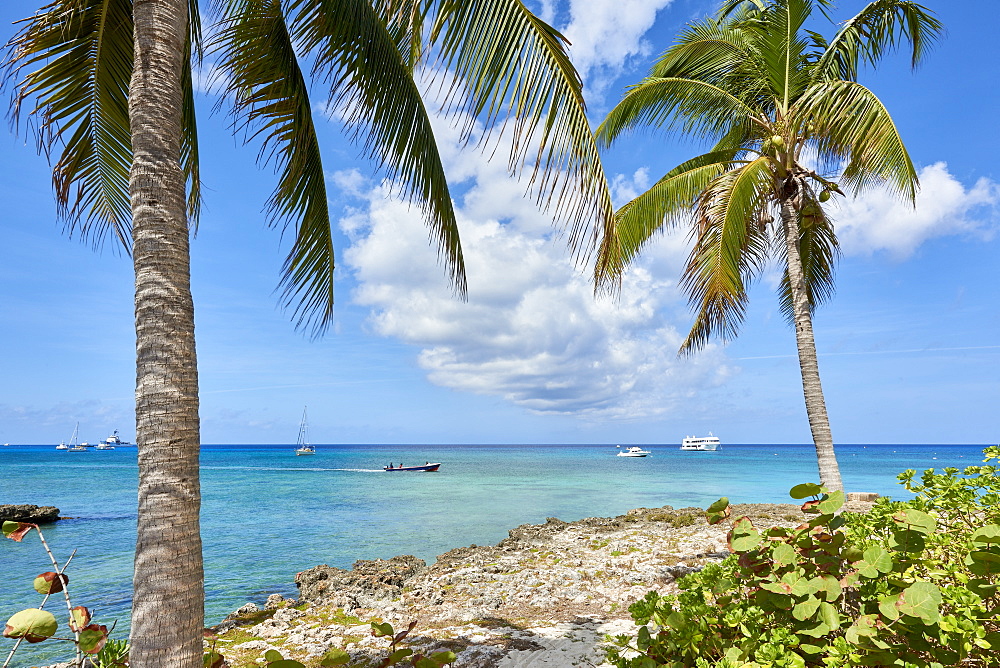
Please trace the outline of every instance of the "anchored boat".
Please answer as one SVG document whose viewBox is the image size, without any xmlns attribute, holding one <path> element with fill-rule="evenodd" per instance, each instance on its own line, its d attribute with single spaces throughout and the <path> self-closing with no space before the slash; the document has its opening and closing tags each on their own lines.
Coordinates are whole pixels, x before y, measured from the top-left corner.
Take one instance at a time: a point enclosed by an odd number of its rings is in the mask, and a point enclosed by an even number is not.
<svg viewBox="0 0 1000 668">
<path fill-rule="evenodd" d="M 707 437 L 685 437 L 682 441 L 681 450 L 698 451 L 715 451 L 721 448 L 721 443 L 719 438 L 714 436 L 711 431 Z"/>
<path fill-rule="evenodd" d="M 315 455 L 316 451 L 315 446 L 308 443 L 307 428 L 307 418 L 306 407 L 304 407 L 302 419 L 300 425 L 297 446 L 295 453 L 297 456 L 308 455 Z"/>
</svg>

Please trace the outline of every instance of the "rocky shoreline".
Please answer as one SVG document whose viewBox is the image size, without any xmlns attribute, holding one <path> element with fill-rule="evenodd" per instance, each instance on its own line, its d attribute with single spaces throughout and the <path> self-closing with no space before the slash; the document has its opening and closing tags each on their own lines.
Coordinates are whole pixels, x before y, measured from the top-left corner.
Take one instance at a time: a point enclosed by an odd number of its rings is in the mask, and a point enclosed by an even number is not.
<svg viewBox="0 0 1000 668">
<path fill-rule="evenodd" d="M 674 509 L 667 506 L 654 509 L 641 508 L 614 518 L 589 518 L 567 523 L 551 517 L 544 525 L 521 525 L 495 546 L 472 546 L 448 551 L 430 565 L 412 556 L 356 562 L 350 571 L 322 565 L 299 573 L 295 579 L 300 595 L 298 602 L 272 595 L 263 610 L 249 603 L 217 626 L 216 648 L 226 656 L 230 666 L 258 666 L 265 651 L 273 648 L 312 667 L 329 648 L 341 648 L 352 654 L 352 665 L 375 665 L 387 654 L 388 641 L 370 635 L 370 622 L 389 622 L 398 630 L 415 620 L 417 624 L 406 643 L 416 652 L 454 651 L 459 657 L 453 666 L 471 668 L 529 668 L 545 666 L 604 666 L 603 636 L 635 632 L 627 607 L 653 588 L 662 593 L 676 591 L 675 579 L 728 555 L 726 544 L 728 525 L 708 526 L 699 508 Z M 795 504 L 733 505 L 733 517 L 750 516 L 758 526 L 798 525 L 806 518 Z M 854 501 L 847 510 L 864 511 L 871 505 Z"/>
</svg>

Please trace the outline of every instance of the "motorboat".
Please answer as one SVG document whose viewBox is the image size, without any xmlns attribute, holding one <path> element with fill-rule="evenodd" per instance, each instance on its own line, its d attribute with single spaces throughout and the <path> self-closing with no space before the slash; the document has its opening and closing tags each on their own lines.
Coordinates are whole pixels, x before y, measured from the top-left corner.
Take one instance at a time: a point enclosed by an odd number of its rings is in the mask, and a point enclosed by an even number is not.
<svg viewBox="0 0 1000 668">
<path fill-rule="evenodd" d="M 390 465 L 382 468 L 386 471 L 414 471 L 433 472 L 437 471 L 441 465 L 441 463 L 432 463 L 428 462 L 424 465 L 410 466 L 404 466 L 401 464 L 397 466 Z"/>
<path fill-rule="evenodd" d="M 685 437 L 682 441 L 681 450 L 694 451 L 715 451 L 721 448 L 721 441 L 710 432 L 707 437 L 701 437 L 691 436 Z"/>
<path fill-rule="evenodd" d="M 308 431 L 306 407 L 304 407 L 302 419 L 300 425 L 297 446 L 295 453 L 297 456 L 310 455 L 316 455 L 316 447 L 308 443 L 307 429 Z"/>
<path fill-rule="evenodd" d="M 95 447 L 96 450 L 115 450 L 115 446 L 110 444 L 106 441 L 97 444 Z"/>
<path fill-rule="evenodd" d="M 616 456 L 623 457 L 645 457 L 651 454 L 651 451 L 645 450 L 636 446 L 632 446 L 625 449 L 621 449 L 621 444 L 615 447 L 619 448 Z"/>
</svg>

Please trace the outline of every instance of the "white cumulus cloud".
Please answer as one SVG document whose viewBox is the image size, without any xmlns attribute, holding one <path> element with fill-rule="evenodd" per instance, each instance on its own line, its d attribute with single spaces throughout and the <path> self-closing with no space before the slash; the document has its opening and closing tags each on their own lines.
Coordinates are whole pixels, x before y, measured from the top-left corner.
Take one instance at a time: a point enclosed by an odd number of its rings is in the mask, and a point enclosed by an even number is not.
<svg viewBox="0 0 1000 668">
<path fill-rule="evenodd" d="M 904 202 L 884 188 L 877 189 L 840 203 L 839 210 L 834 211 L 837 234 L 845 254 L 868 255 L 882 251 L 899 260 L 908 258 L 923 243 L 934 238 L 950 235 L 978 236 L 989 239 L 997 230 L 996 208 L 1000 203 L 1000 185 L 983 177 L 968 189 L 949 172 L 943 161 L 922 168 L 919 175 L 921 186 L 915 207 Z"/>
<path fill-rule="evenodd" d="M 389 196 L 384 184 L 371 188 L 362 205 L 343 218 L 341 226 L 353 241 L 343 256 L 357 283 L 352 300 L 371 309 L 371 324 L 377 333 L 418 347 L 417 361 L 435 385 L 502 398 L 533 412 L 605 419 L 638 419 L 678 411 L 703 387 L 718 385 L 732 372 L 720 347 L 714 346 L 691 358 L 679 359 L 675 356 L 689 322 L 674 325 L 663 314 L 673 311 L 687 313 L 675 282 L 684 244 L 673 235 L 650 247 L 648 255 L 626 277 L 619 300 L 595 299 L 588 275 L 573 266 L 563 238 L 553 234 L 549 217 L 539 211 L 523 183 L 508 178 L 503 160 L 492 160 L 478 150 L 458 151 L 458 132 L 451 127 L 436 127 L 448 172 L 465 174 L 471 184 L 456 205 L 468 275 L 469 299 L 464 303 L 453 296 L 418 210 Z M 331 181 L 356 191 L 358 185 L 354 174 L 338 174 Z M 626 190 L 646 182 L 641 171 L 619 185 Z"/>
<path fill-rule="evenodd" d="M 561 29 L 571 43 L 570 51 L 573 62 L 586 82 L 590 93 L 599 94 L 628 67 L 640 61 L 645 71 L 655 48 L 644 36 L 653 25 L 658 12 L 671 4 L 674 0 L 571 0 L 569 9 L 570 23 Z"/>
</svg>

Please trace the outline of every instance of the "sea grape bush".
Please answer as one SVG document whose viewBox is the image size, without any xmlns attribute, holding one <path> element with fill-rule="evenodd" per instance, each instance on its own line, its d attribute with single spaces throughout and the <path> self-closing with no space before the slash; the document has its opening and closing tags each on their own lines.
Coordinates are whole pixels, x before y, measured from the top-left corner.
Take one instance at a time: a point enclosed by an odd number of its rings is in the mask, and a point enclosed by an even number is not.
<svg viewBox="0 0 1000 668">
<path fill-rule="evenodd" d="M 82 606 L 73 607 L 68 589 L 69 578 L 64 572 L 72 557 L 60 565 L 49 547 L 39 526 L 33 523 L 5 521 L 2 525 L 3 535 L 17 542 L 21 541 L 34 529 L 55 570 L 42 573 L 34 579 L 33 588 L 44 597 L 38 607 L 21 610 L 10 617 L 4 627 L 3 636 L 17 640 L 3 664 L 3 668 L 8 667 L 22 642 L 37 643 L 50 639 L 65 640 L 74 643 L 76 650 L 76 665 L 83 665 L 82 655 L 98 656 L 108 640 L 107 626 L 92 623 L 90 610 Z M 59 625 L 55 615 L 44 609 L 50 595 L 63 593 L 68 613 L 68 628 L 73 633 L 73 638 L 56 638 Z"/>
<path fill-rule="evenodd" d="M 899 475 L 900 482 L 917 497 L 905 502 L 880 499 L 868 514 L 840 513 L 845 497 L 814 484 L 797 485 L 790 492 L 810 519 L 798 527 L 759 529 L 746 516 L 732 520 L 727 542 L 733 555 L 679 581 L 680 594 L 664 597 L 653 591 L 629 608 L 640 629 L 636 638 L 624 635 L 613 638 L 607 656 L 618 668 L 768 668 L 895 666 L 907 668 L 940 668 L 944 666 L 1000 666 L 1000 477 L 995 462 L 1000 460 L 1000 446 L 985 449 L 984 465 L 925 471 L 918 481 L 912 469 Z M 729 518 L 729 500 L 721 499 L 705 511 L 710 524 Z"/>
</svg>

